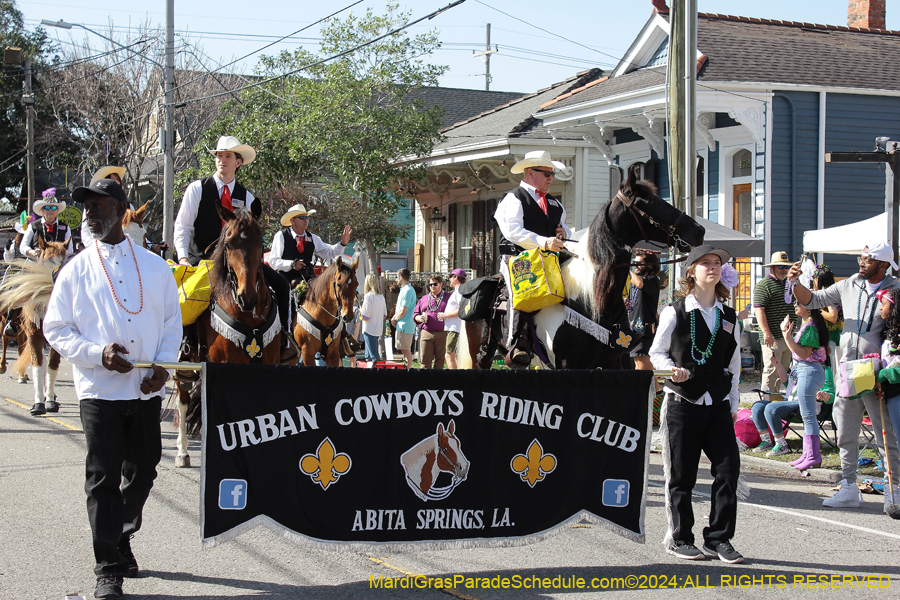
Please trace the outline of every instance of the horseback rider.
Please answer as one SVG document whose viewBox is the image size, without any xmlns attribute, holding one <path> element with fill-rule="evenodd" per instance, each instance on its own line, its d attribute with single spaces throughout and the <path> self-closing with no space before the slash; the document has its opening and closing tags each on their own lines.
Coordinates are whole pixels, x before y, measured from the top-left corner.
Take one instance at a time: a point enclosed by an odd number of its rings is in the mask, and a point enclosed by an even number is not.
<svg viewBox="0 0 900 600">
<path fill-rule="evenodd" d="M 174 245 L 180 264 L 196 266 L 201 260 L 208 259 L 213 245 L 219 238 L 223 225 L 214 205 L 218 203 L 229 210 L 241 209 L 249 210 L 255 196 L 234 179 L 240 166 L 252 163 L 256 156 L 255 148 L 241 143 L 233 136 L 223 136 L 218 139 L 215 149 L 208 151 L 215 157 L 216 174 L 193 182 L 185 190 L 180 208 L 174 224 Z M 290 293 L 288 282 L 282 275 L 263 262 L 262 267 L 266 282 L 275 293 L 281 323 L 284 331 L 289 331 Z M 287 341 L 288 336 L 283 336 L 282 362 L 289 362 L 296 358 L 297 352 Z"/>
<path fill-rule="evenodd" d="M 68 203 L 59 201 L 55 196 L 56 188 L 49 188 L 42 193 L 43 198 L 35 202 L 33 208 L 34 213 L 42 215 L 42 218 L 31 223 L 25 231 L 20 247 L 20 252 L 30 259 L 37 259 L 40 255 L 39 238 L 46 242 L 64 242 L 68 244 L 67 255 L 73 254 L 73 250 L 70 242 L 71 234 L 70 228 L 57 220 L 59 215 L 66 207 Z"/>
<path fill-rule="evenodd" d="M 302 281 L 308 281 L 315 277 L 313 266 L 314 255 L 326 260 L 336 258 L 343 254 L 345 247 L 349 242 L 352 229 L 349 225 L 344 227 L 339 243 L 331 245 L 324 243 L 319 236 L 308 231 L 309 217 L 316 213 L 315 209 L 307 210 L 303 204 L 295 204 L 281 217 L 280 222 L 286 228 L 274 236 L 268 260 L 269 265 L 274 269 L 283 273 L 292 288 Z"/>
<path fill-rule="evenodd" d="M 527 342 L 521 334 L 525 321 L 522 311 L 512 308 L 512 290 L 509 271 L 509 258 L 525 250 L 537 247 L 551 251 L 560 251 L 564 249 L 563 240 L 572 235 L 565 223 L 566 212 L 561 202 L 555 197 L 547 193 L 557 170 L 565 169 L 565 164 L 552 160 L 548 151 L 534 151 L 528 153 L 509 170 L 513 174 L 524 173 L 520 186 L 503 197 L 495 212 L 494 217 L 503 236 L 499 246 L 501 257 L 501 272 L 507 285 L 508 299 L 507 305 L 508 327 L 506 345 L 508 352 L 505 358 L 506 365 L 511 368 L 525 368 L 531 361 L 527 347 Z"/>
</svg>

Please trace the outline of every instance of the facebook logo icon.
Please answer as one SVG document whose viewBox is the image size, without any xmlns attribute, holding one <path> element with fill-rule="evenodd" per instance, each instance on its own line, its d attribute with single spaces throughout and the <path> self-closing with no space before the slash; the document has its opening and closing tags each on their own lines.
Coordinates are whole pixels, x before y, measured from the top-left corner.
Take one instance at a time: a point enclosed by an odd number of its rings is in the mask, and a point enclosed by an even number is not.
<svg viewBox="0 0 900 600">
<path fill-rule="evenodd" d="M 602 503 L 604 506 L 623 507 L 627 505 L 629 500 L 629 493 L 630 483 L 626 480 L 608 479 L 603 481 L 602 498 Z"/>
<path fill-rule="evenodd" d="M 239 479 L 224 479 L 220 481 L 218 505 L 220 509 L 227 510 L 241 510 L 246 507 L 247 499 L 247 481 Z"/>
</svg>

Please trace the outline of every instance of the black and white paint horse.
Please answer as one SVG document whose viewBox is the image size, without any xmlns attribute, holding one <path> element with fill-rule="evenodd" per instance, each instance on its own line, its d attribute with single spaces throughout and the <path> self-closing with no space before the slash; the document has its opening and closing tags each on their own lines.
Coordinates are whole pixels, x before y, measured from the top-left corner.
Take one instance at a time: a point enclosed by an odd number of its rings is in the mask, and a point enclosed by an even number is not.
<svg viewBox="0 0 900 600">
<path fill-rule="evenodd" d="M 533 315 L 532 340 L 539 339 L 540 347 L 536 349 L 536 356 L 553 368 L 589 369 L 593 368 L 622 369 L 622 357 L 638 339 L 628 325 L 623 293 L 631 264 L 632 246 L 645 240 L 687 252 L 704 241 L 705 230 L 697 222 L 661 198 L 653 184 L 637 178 L 633 168 L 614 199 L 603 206 L 592 222 L 586 234 L 577 243 L 567 242 L 567 246 L 575 256 L 564 263 L 561 268 L 566 296 L 565 302 L 541 310 Z M 497 312 L 490 319 L 466 322 L 460 341 L 460 368 L 488 368 L 498 349 L 504 353 L 505 314 Z"/>
</svg>

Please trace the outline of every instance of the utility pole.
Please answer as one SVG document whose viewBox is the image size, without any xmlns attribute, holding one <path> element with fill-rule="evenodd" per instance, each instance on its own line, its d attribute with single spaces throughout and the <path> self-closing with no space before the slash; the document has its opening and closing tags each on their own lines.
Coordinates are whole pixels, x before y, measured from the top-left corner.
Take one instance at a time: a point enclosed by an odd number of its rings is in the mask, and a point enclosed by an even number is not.
<svg viewBox="0 0 900 600">
<path fill-rule="evenodd" d="M 485 51 L 477 53 L 473 50 L 473 57 L 477 57 L 484 56 L 485 68 L 485 91 L 489 91 L 491 78 L 490 77 L 490 55 L 499 51 L 496 47 L 492 50 L 490 49 L 491 25 L 489 22 L 486 27 L 486 34 Z"/>
<path fill-rule="evenodd" d="M 27 209 L 29 213 L 32 211 L 32 204 L 35 196 L 34 189 L 35 182 L 34 177 L 34 95 L 32 91 L 31 68 L 31 59 L 26 57 L 24 61 L 24 77 L 25 93 L 22 100 L 26 110 L 27 157 L 27 176 L 28 198 Z"/>
<path fill-rule="evenodd" d="M 165 108 L 165 128 L 164 151 L 165 155 L 164 170 L 163 211 L 163 241 L 168 244 L 170 249 L 174 249 L 174 120 L 173 116 L 174 104 L 174 0 L 166 0 L 166 56 L 164 74 Z"/>
</svg>

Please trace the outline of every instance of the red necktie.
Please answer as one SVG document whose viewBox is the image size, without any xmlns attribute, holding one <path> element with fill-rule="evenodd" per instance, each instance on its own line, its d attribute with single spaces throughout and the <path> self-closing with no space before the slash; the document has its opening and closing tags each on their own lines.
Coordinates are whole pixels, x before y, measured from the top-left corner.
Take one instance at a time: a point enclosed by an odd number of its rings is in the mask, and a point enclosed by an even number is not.
<svg viewBox="0 0 900 600">
<path fill-rule="evenodd" d="M 540 207 L 546 216 L 548 213 L 548 206 L 546 198 L 546 194 L 536 189 L 536 193 L 538 197 L 538 202 Z"/>
<path fill-rule="evenodd" d="M 221 205 L 229 210 L 233 212 L 233 205 L 229 188 L 227 185 L 225 185 L 222 192 L 221 197 Z"/>
<path fill-rule="evenodd" d="M 302 235 L 298 237 L 296 247 L 298 251 L 301 255 L 303 254 L 304 246 L 304 235 L 303 237 Z"/>
<path fill-rule="evenodd" d="M 49 234 L 53 234 L 54 229 L 54 225 L 52 224 L 47 224 L 46 227 L 46 232 L 49 236 Z"/>
</svg>

